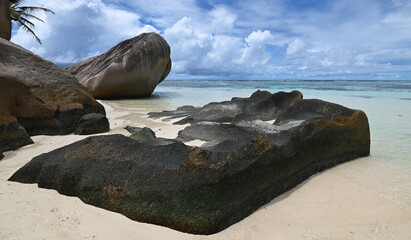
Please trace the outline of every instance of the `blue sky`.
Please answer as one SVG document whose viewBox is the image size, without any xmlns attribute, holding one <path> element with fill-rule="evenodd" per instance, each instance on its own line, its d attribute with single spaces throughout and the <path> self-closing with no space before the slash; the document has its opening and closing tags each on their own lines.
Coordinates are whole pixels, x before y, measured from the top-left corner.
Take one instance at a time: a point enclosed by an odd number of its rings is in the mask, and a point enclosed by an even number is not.
<svg viewBox="0 0 411 240">
<path fill-rule="evenodd" d="M 173 66 L 168 79 L 308 79 L 387 80 L 411 80 L 411 0 L 235 0 L 223 1 L 201 0 L 55 0 L 26 0 L 25 5 L 43 6 L 53 10 L 55 15 L 42 13 L 38 14 L 46 23 L 36 22 L 36 32 L 43 42 L 40 46 L 33 37 L 14 25 L 12 41 L 19 44 L 49 60 L 61 65 L 67 65 L 103 53 L 121 41 L 135 36 L 143 32 L 157 32 L 165 38 L 171 47 Z"/>
</svg>

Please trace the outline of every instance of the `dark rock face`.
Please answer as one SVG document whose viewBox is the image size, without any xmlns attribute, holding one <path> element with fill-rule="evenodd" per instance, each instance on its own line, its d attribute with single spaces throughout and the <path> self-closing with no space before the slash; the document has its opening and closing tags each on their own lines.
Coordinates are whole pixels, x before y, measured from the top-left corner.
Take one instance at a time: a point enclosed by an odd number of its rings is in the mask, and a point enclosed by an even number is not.
<svg viewBox="0 0 411 240">
<path fill-rule="evenodd" d="M 120 98 L 137 98 L 150 96 L 156 86 L 166 78 L 171 69 L 170 48 L 167 42 L 159 35 L 155 33 L 144 33 L 136 37 L 122 42 L 117 45 L 104 54 L 90 58 L 65 68 L 78 78 L 80 82 L 90 90 L 95 98 L 107 99 Z"/>
<path fill-rule="evenodd" d="M 306 99 L 299 101 L 278 116 L 274 124 L 279 125 L 286 123 L 291 121 L 300 120 L 307 122 L 311 122 L 320 119 L 325 119 L 329 120 L 338 115 L 346 117 L 352 115 L 354 111 L 337 104 L 331 103 L 316 99 Z"/>
<path fill-rule="evenodd" d="M 205 141 L 214 142 L 221 142 L 228 139 L 235 138 L 240 138 L 249 135 L 249 133 L 243 129 L 237 126 L 230 124 L 225 124 L 213 122 L 209 122 L 203 121 L 205 122 L 200 122 L 187 127 L 179 132 L 178 137 L 183 140 L 189 141 L 197 139 Z"/>
<path fill-rule="evenodd" d="M 96 134 L 99 133 L 107 132 L 110 130 L 109 123 L 109 122 L 105 115 L 96 113 L 91 113 L 83 116 L 79 121 L 73 134 L 82 135 Z"/>
<path fill-rule="evenodd" d="M 33 143 L 27 135 L 38 135 L 42 134 L 51 135 L 68 134 L 73 132 L 78 121 L 82 116 L 88 113 L 97 113 L 106 114 L 103 106 L 99 104 L 85 87 L 78 83 L 77 79 L 54 64 L 45 60 L 40 57 L 17 45 L 0 38 L 0 137 L 2 149 L 15 149 L 28 143 Z"/>
<path fill-rule="evenodd" d="M 176 110 L 159 112 L 149 112 L 148 114 L 150 118 L 154 118 L 154 119 L 163 117 L 167 117 L 163 120 L 167 121 L 179 118 L 186 117 L 198 111 L 200 109 L 189 105 L 187 106 L 178 107 Z"/>
<path fill-rule="evenodd" d="M 55 189 L 62 194 L 78 197 L 87 203 L 123 214 L 134 220 L 162 225 L 185 232 L 197 234 L 211 234 L 220 231 L 241 220 L 277 196 L 294 187 L 315 173 L 352 159 L 368 155 L 370 147 L 370 135 L 367 117 L 362 111 L 348 109 L 338 105 L 321 101 L 301 100 L 289 96 L 297 93 L 272 95 L 265 92 L 258 92 L 248 99 L 234 99 L 230 102 L 222 102 L 223 107 L 237 104 L 242 111 L 238 113 L 252 115 L 247 104 L 266 102 L 269 109 L 263 113 L 263 106 L 253 104 L 258 116 L 264 119 L 278 114 L 285 123 L 270 124 L 258 119 L 249 117 L 238 119 L 232 123 L 225 123 L 227 114 L 221 112 L 217 103 L 213 104 L 218 113 L 212 116 L 222 122 L 201 122 L 199 118 L 187 117 L 193 124 L 180 132 L 179 138 L 202 139 L 214 141 L 214 145 L 206 147 L 190 147 L 176 140 L 172 140 L 167 144 L 159 145 L 150 143 L 156 141 L 155 135 L 146 129 L 143 135 L 151 135 L 148 141 L 137 141 L 121 135 L 91 137 L 37 157 L 15 173 L 9 180 L 27 183 L 38 183 L 39 187 Z M 322 117 L 315 116 L 308 121 L 299 117 L 293 109 L 301 109 L 306 116 L 312 116 L 314 112 Z M 270 100 L 275 95 L 281 97 L 274 101 Z M 172 117 L 172 112 L 166 112 L 167 116 Z M 135 129 L 135 134 L 144 130 Z M 242 106 L 241 101 L 248 102 Z"/>
<path fill-rule="evenodd" d="M 196 108 L 189 106 L 172 111 L 166 111 L 159 113 L 149 113 L 149 116 L 154 118 L 163 117 L 173 118 L 182 117 L 187 117 L 175 123 L 176 124 L 180 124 L 195 123 L 203 121 L 216 122 L 230 122 L 234 120 L 236 116 L 250 116 L 254 119 L 259 119 L 264 121 L 276 119 L 280 112 L 302 99 L 302 94 L 296 90 L 289 93 L 281 92 L 273 94 L 265 91 L 263 92 L 258 90 L 249 98 L 234 98 L 230 101 L 221 102 L 208 104 L 201 108 Z"/>
</svg>

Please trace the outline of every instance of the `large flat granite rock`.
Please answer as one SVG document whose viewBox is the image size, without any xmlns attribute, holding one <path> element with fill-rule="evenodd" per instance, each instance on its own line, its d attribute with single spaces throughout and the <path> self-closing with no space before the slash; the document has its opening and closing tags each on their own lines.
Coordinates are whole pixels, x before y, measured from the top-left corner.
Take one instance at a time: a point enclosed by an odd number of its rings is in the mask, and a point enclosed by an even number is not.
<svg viewBox="0 0 411 240">
<path fill-rule="evenodd" d="M 156 140 L 155 134 L 146 129 L 137 129 L 132 130 L 136 140 L 122 135 L 101 136 L 88 138 L 34 158 L 12 176 L 9 180 L 25 183 L 38 183 L 38 187 L 55 189 L 61 194 L 78 197 L 86 203 L 120 213 L 134 220 L 166 226 L 184 232 L 196 234 L 212 234 L 222 230 L 243 219 L 277 196 L 291 189 L 314 174 L 343 162 L 368 155 L 370 148 L 370 135 L 367 117 L 363 111 L 349 109 L 339 105 L 318 100 L 304 100 L 300 92 L 270 94 L 259 92 L 251 98 L 240 99 L 236 98 L 231 101 L 212 104 L 213 112 L 208 104 L 205 108 L 186 107 L 160 114 L 168 117 L 186 115 L 186 122 L 192 122 L 190 126 L 181 131 L 177 139 L 168 141 L 162 139 Z M 210 142 L 206 147 L 192 147 L 185 145 L 184 140 L 203 139 Z M 236 115 L 230 117 L 223 109 L 233 113 L 233 105 L 238 106 Z M 264 120 L 273 118 L 277 119 L 272 125 Z M 209 115 L 203 113 L 208 110 Z"/>
</svg>

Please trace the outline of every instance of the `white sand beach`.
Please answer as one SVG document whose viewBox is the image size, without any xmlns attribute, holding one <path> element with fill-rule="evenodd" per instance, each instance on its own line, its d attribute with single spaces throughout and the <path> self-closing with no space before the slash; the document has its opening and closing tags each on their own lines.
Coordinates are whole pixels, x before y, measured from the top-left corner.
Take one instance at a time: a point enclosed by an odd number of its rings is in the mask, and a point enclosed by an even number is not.
<svg viewBox="0 0 411 240">
<path fill-rule="evenodd" d="M 345 163 L 334 168 L 315 175 L 292 190 L 281 195 L 246 218 L 223 231 L 216 234 L 207 236 L 191 235 L 160 226 L 133 221 L 122 215 L 86 204 L 77 198 L 58 194 L 55 190 L 41 189 L 35 184 L 24 184 L 6 181 L 12 174 L 34 157 L 82 139 L 88 136 L 66 135 L 68 136 L 38 136 L 32 137 L 35 143 L 24 147 L 16 151 L 4 153 L 5 157 L 0 163 L 0 240 L 25 239 L 113 239 L 242 239 L 378 239 L 411 239 L 411 204 L 398 203 L 360 181 L 356 181 L 341 172 L 345 169 L 352 167 L 352 162 Z M 159 111 L 164 110 L 147 107 L 133 113 L 133 122 L 123 118 L 131 114 L 124 109 L 102 102 L 106 109 L 111 128 L 110 134 L 118 133 L 128 135 L 124 129 L 127 125 L 152 128 L 159 137 L 175 137 L 182 127 L 158 120 L 147 119 L 146 113 L 150 111 Z M 367 163 L 362 159 L 356 159 L 358 163 Z"/>
</svg>

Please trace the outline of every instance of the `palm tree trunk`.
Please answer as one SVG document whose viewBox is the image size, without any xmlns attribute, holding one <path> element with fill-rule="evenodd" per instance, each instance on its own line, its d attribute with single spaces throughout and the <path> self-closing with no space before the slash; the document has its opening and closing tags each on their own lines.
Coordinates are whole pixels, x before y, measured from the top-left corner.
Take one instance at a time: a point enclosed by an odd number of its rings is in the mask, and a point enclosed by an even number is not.
<svg viewBox="0 0 411 240">
<path fill-rule="evenodd" d="M 10 40 L 11 38 L 11 28 L 10 9 L 10 0 L 0 0 L 0 37 L 6 39 L 6 40 Z"/>
</svg>

